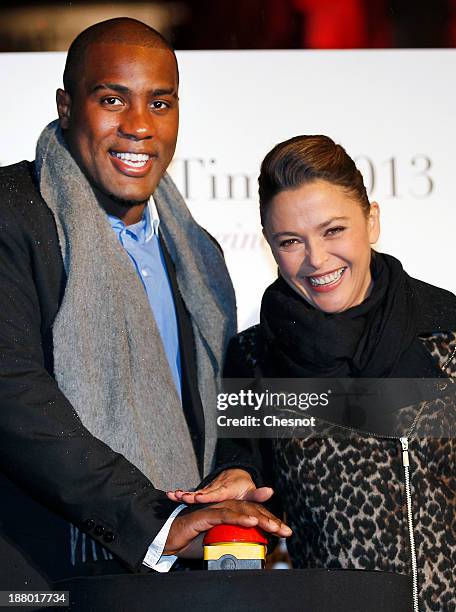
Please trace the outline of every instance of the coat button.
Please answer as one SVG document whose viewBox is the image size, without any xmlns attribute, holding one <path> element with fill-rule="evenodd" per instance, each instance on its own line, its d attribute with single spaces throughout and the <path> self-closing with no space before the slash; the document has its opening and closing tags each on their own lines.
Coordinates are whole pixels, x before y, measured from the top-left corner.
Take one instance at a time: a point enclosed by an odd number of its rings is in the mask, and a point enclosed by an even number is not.
<svg viewBox="0 0 456 612">
<path fill-rule="evenodd" d="M 103 540 L 107 543 L 108 543 L 112 542 L 115 538 L 115 536 L 113 532 L 107 531 L 103 536 Z"/>
<path fill-rule="evenodd" d="M 104 533 L 105 529 L 102 525 L 97 525 L 94 530 L 95 535 L 100 536 Z"/>
<path fill-rule="evenodd" d="M 95 521 L 91 519 L 87 519 L 83 522 L 83 526 L 86 530 L 91 531 L 95 526 Z"/>
</svg>

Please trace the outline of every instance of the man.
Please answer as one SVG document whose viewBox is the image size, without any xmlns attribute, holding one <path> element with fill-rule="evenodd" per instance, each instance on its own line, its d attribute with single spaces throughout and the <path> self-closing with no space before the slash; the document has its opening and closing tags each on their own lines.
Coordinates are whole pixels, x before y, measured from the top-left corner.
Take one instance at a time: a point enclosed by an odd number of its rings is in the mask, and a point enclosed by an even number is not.
<svg viewBox="0 0 456 612">
<path fill-rule="evenodd" d="M 46 127 L 39 139 L 35 164 L 24 162 L 0 170 L 0 264 L 2 321 L 0 325 L 0 423 L 1 433 L 0 588 L 43 588 L 47 582 L 76 575 L 169 568 L 176 555 L 185 557 L 201 546 L 201 535 L 211 526 L 222 522 L 259 526 L 278 535 L 289 535 L 289 528 L 256 503 L 270 497 L 270 490 L 256 488 L 249 473 L 234 462 L 202 483 L 215 479 L 214 488 L 237 482 L 238 499 L 191 510 L 183 509 L 166 490 L 193 487 L 213 468 L 215 445 L 215 403 L 222 355 L 234 327 L 234 293 L 218 246 L 195 222 L 165 171 L 174 154 L 178 125 L 178 71 L 174 52 L 158 33 L 138 21 L 123 18 L 100 23 L 83 32 L 70 47 L 64 74 L 64 89 L 57 90 L 58 121 Z"/>
</svg>

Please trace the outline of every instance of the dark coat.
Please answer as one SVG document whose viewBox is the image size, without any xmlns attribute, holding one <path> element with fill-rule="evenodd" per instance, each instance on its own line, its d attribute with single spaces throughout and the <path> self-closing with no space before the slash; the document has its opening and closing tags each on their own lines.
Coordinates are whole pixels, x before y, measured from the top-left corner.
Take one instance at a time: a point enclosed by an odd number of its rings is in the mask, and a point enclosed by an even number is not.
<svg viewBox="0 0 456 612">
<path fill-rule="evenodd" d="M 411 493 L 408 502 L 402 458 L 402 446 L 398 438 L 365 435 L 292 437 L 280 436 L 275 439 L 260 439 L 260 465 L 265 483 L 274 487 L 294 534 L 287 542 L 293 568 L 364 569 L 412 575 L 409 508 L 412 516 L 419 610 L 456 611 L 456 541 L 455 536 L 456 514 L 456 441 L 455 434 L 456 398 L 454 386 L 447 381 L 456 381 L 456 329 L 454 325 L 456 313 L 456 298 L 448 292 L 417 282 L 421 290 L 422 310 L 433 310 L 444 324 L 451 322 L 447 331 L 420 337 L 421 344 L 435 370 L 435 377 L 442 376 L 449 394 L 435 401 L 424 402 L 419 434 L 410 433 L 409 452 Z M 225 377 L 251 379 L 261 375 L 262 344 L 261 326 L 257 325 L 242 332 L 232 339 L 227 352 Z M 423 436 L 427 424 L 432 435 Z"/>
<path fill-rule="evenodd" d="M 0 170 L 0 371 L 0 588 L 45 588 L 43 583 L 74 575 L 145 570 L 142 561 L 149 546 L 176 504 L 168 500 L 164 492 L 157 490 L 143 474 L 122 456 L 116 453 L 86 430 L 69 402 L 59 389 L 53 375 L 52 325 L 64 294 L 66 279 L 53 215 L 40 195 L 34 182 L 34 165 L 25 161 Z M 204 420 L 197 384 L 192 328 L 190 318 L 178 291 L 172 262 L 167 255 L 167 267 L 173 288 L 179 327 L 183 372 L 183 400 L 184 410 L 200 464 L 203 456 Z"/>
</svg>

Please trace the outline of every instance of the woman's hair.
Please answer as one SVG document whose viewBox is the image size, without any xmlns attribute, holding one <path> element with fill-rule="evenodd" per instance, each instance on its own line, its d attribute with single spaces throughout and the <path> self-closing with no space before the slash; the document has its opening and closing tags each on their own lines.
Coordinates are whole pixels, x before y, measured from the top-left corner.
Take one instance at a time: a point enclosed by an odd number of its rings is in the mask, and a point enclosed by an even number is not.
<svg viewBox="0 0 456 612">
<path fill-rule="evenodd" d="M 370 209 L 370 205 L 362 175 L 351 158 L 342 146 L 337 144 L 329 137 L 322 135 L 300 135 L 278 144 L 268 153 L 262 162 L 259 179 L 259 193 L 261 222 L 264 226 L 268 206 L 271 200 L 282 191 L 295 189 L 304 184 L 317 180 L 323 180 L 343 188 L 358 201 L 367 216 Z"/>
</svg>

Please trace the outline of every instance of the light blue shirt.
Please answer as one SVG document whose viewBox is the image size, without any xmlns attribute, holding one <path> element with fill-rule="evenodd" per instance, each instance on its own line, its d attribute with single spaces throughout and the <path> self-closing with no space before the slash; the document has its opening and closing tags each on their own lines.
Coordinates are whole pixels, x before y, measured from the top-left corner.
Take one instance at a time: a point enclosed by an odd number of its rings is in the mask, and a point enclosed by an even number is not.
<svg viewBox="0 0 456 612">
<path fill-rule="evenodd" d="M 173 378 L 180 397 L 181 397 L 181 365 L 177 318 L 172 290 L 166 267 L 163 253 L 160 245 L 158 232 L 159 222 L 158 215 L 152 197 L 145 209 L 143 217 L 138 223 L 127 226 L 118 218 L 108 214 L 108 218 L 122 245 L 134 263 L 137 273 L 144 287 L 158 328 L 160 333 Z"/>
</svg>

